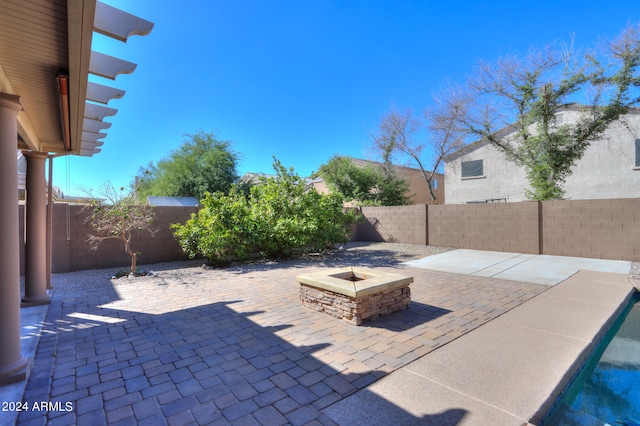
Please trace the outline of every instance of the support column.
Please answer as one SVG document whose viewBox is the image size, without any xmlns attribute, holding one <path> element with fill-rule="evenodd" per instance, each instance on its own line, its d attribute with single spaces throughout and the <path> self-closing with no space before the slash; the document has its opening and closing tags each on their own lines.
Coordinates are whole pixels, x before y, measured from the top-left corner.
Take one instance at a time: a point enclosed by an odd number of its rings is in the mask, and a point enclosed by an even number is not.
<svg viewBox="0 0 640 426">
<path fill-rule="evenodd" d="M 23 152 L 27 162 L 26 190 L 25 269 L 25 296 L 22 300 L 25 305 L 45 304 L 50 302 L 50 297 L 47 291 L 47 238 L 46 219 L 47 215 L 45 182 L 45 164 L 48 154 L 40 152 Z"/>
<path fill-rule="evenodd" d="M 0 201 L 0 269 L 0 385 L 25 380 L 28 360 L 21 355 L 20 324 L 20 294 L 19 223 L 17 188 L 17 114 L 22 108 L 19 96 L 0 93 Z"/>
<path fill-rule="evenodd" d="M 47 266 L 46 271 L 47 287 L 48 291 L 52 289 L 51 283 L 52 261 L 52 227 L 53 205 L 53 184 L 52 186 L 53 178 L 53 155 L 48 155 L 48 174 L 47 201 L 46 237 L 47 241 L 46 254 L 46 260 Z"/>
</svg>

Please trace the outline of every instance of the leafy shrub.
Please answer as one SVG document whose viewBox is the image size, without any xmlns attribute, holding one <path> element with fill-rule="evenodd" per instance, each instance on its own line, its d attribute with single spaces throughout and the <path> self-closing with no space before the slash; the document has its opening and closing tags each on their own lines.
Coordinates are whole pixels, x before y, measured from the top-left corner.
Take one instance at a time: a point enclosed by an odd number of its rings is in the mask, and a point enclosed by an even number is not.
<svg viewBox="0 0 640 426">
<path fill-rule="evenodd" d="M 214 264 L 223 265 L 235 260 L 244 260 L 254 253 L 270 258 L 281 258 L 312 251 L 320 251 L 348 240 L 351 226 L 355 219 L 355 212 L 344 213 L 340 196 L 320 194 L 314 190 L 306 192 L 304 182 L 292 169 L 288 170 L 276 159 L 273 166 L 277 175 L 251 188 L 247 196 L 234 187 L 227 196 L 221 193 L 207 194 L 202 202 L 203 208 L 184 224 L 174 224 L 175 233 L 184 251 L 192 257 L 199 254 L 205 256 Z"/>
<path fill-rule="evenodd" d="M 251 214 L 247 199 L 237 188 L 233 187 L 227 196 L 219 192 L 212 194 L 207 193 L 202 201 L 203 206 L 197 214 L 192 214 L 191 218 L 184 225 L 178 224 L 171 225 L 183 249 L 191 258 L 199 254 L 211 260 L 216 265 L 223 266 L 229 263 L 234 259 L 241 260 L 246 259 L 251 249 L 254 227 L 251 222 Z"/>
</svg>

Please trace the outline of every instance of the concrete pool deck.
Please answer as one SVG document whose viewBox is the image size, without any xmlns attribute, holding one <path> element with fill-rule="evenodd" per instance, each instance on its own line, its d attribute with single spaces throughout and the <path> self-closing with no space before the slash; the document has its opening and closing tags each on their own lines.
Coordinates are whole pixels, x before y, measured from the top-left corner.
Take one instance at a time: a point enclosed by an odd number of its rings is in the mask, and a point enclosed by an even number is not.
<svg viewBox="0 0 640 426">
<path fill-rule="evenodd" d="M 634 291 L 628 280 L 628 265 L 625 273 L 565 270 L 571 277 L 555 286 L 526 283 L 537 271 L 514 282 L 471 273 L 467 275 L 432 271 L 416 266 L 381 267 L 385 270 L 408 272 L 417 279 L 412 289 L 416 301 L 406 310 L 367 323 L 366 327 L 351 326 L 303 308 L 297 302 L 295 275 L 320 268 L 293 264 L 263 268 L 259 266 L 226 271 L 196 269 L 164 273 L 135 282 L 119 281 L 113 287 L 107 278 L 96 279 L 96 289 L 86 294 L 55 294 L 51 304 L 35 312 L 22 310 L 24 338 L 40 337 L 40 345 L 25 344 L 35 362 L 28 383 L 17 384 L 14 391 L 0 386 L 0 401 L 73 401 L 73 412 L 21 413 L 17 424 L 38 424 L 42 422 L 112 424 L 136 420 L 139 424 L 220 423 L 302 424 L 313 421 L 323 424 L 489 424 L 522 425 L 543 413 Z M 12 424 L 18 413 L 0 413 L 0 424 Z M 454 261 L 459 265 L 469 265 L 462 256 Z"/>
<path fill-rule="evenodd" d="M 631 262 L 627 261 L 583 258 L 562 256 L 540 255 L 474 250 L 467 249 L 459 249 L 402 263 L 409 267 L 438 271 L 496 278 L 547 285 L 554 285 L 565 280 L 580 270 L 587 270 L 625 274 L 629 273 Z"/>
<path fill-rule="evenodd" d="M 590 271 L 579 271 L 563 282 L 477 329 L 405 366 L 358 392 L 323 410 L 327 415 L 339 424 L 362 424 L 373 425 L 402 424 L 509 425 L 536 424 L 548 410 L 628 302 L 634 290 L 625 274 Z"/>
</svg>

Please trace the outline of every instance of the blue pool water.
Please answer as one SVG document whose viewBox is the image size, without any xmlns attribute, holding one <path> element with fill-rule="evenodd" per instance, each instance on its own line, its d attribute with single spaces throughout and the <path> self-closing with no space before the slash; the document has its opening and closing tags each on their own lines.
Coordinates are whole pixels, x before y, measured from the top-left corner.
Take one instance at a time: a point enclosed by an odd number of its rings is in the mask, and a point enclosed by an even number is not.
<svg viewBox="0 0 640 426">
<path fill-rule="evenodd" d="M 616 323 L 584 367 L 576 379 L 565 392 L 554 408 L 545 418 L 542 424 L 556 426 L 611 425 L 640 426 L 640 297 L 635 297 L 629 309 Z"/>
</svg>

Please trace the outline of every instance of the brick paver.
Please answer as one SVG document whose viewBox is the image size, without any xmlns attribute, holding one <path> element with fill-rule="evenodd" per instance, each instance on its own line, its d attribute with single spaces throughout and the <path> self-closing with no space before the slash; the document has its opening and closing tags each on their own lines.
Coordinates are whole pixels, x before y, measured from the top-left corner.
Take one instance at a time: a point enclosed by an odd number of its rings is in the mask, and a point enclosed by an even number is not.
<svg viewBox="0 0 640 426">
<path fill-rule="evenodd" d="M 486 278 L 387 266 L 380 269 L 414 275 L 411 306 L 405 310 L 355 326 L 300 306 L 296 275 L 318 271 L 321 264 L 288 263 L 239 267 L 228 270 L 195 269 L 162 271 L 143 279 L 98 282 L 94 291 L 72 294 L 54 293 L 23 400 L 31 405 L 42 400 L 60 404 L 47 411 L 20 413 L 19 424 L 114 424 L 226 424 L 303 424 L 314 421 L 323 424 L 333 423 L 319 411 L 404 365 L 495 318 L 545 290 L 545 286 Z"/>
</svg>

